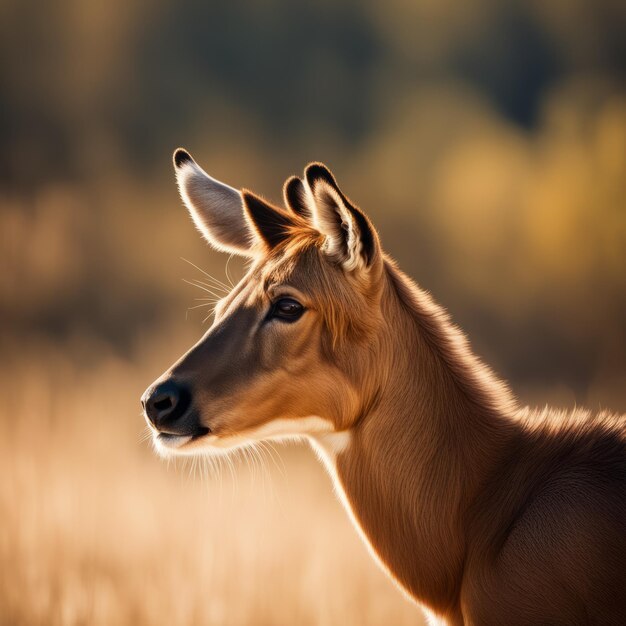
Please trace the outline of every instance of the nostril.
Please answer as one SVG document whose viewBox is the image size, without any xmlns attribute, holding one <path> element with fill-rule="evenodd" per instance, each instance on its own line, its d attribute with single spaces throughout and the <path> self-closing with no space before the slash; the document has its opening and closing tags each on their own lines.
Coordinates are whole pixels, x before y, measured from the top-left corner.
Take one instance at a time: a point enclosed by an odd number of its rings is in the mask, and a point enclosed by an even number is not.
<svg viewBox="0 0 626 626">
<path fill-rule="evenodd" d="M 174 422 L 185 415 L 191 403 L 191 395 L 188 389 L 184 386 L 171 380 L 169 380 L 157 386 L 145 402 L 145 412 L 150 421 L 157 427 L 161 427 Z"/>
<path fill-rule="evenodd" d="M 161 398 L 154 401 L 153 405 L 157 410 L 162 411 L 172 408 L 173 404 L 172 399 L 168 396 Z"/>
</svg>

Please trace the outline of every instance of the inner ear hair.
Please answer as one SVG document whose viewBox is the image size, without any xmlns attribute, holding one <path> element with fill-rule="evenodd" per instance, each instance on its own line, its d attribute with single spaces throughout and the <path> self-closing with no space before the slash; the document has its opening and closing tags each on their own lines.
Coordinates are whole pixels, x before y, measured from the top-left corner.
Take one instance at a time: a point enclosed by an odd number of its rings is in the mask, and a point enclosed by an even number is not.
<svg viewBox="0 0 626 626">
<path fill-rule="evenodd" d="M 298 176 L 292 176 L 286 180 L 283 189 L 283 195 L 285 206 L 296 214 L 308 220 L 311 216 L 311 211 L 307 201 L 307 193 L 303 182 Z"/>
<path fill-rule="evenodd" d="M 328 236 L 327 243 L 327 252 L 332 256 L 338 259 L 345 260 L 349 258 L 350 254 L 349 239 L 357 233 L 352 233 L 351 217 L 336 191 L 324 181 L 318 183 L 313 192 L 315 203 L 317 208 L 315 221 L 318 229 Z"/>
<path fill-rule="evenodd" d="M 366 266 L 370 265 L 374 259 L 376 247 L 376 237 L 372 225 L 362 211 L 355 206 L 343 193 L 339 187 L 333 175 L 325 165 L 316 162 L 309 165 L 305 170 L 305 179 L 316 203 L 322 203 L 326 210 L 322 212 L 328 214 L 328 210 L 334 207 L 335 216 L 334 216 L 336 233 L 343 231 L 344 244 L 340 247 L 335 244 L 335 250 L 343 248 L 348 252 L 350 248 L 349 236 L 358 238 L 360 244 L 359 249 Z M 318 210 L 317 219 L 323 218 Z"/>
<path fill-rule="evenodd" d="M 242 194 L 246 215 L 253 229 L 264 244 L 271 249 L 279 244 L 289 237 L 295 225 L 294 220 L 289 213 L 281 209 L 270 204 L 260 197 L 249 190 L 243 189 Z"/>
<path fill-rule="evenodd" d="M 175 151 L 173 158 L 175 173 L 180 195 L 196 226 L 206 240 L 216 249 L 244 256 L 251 256 L 250 243 L 251 233 L 249 225 L 244 216 L 242 197 L 238 190 L 209 176 L 194 160 L 186 150 L 180 148 Z"/>
</svg>

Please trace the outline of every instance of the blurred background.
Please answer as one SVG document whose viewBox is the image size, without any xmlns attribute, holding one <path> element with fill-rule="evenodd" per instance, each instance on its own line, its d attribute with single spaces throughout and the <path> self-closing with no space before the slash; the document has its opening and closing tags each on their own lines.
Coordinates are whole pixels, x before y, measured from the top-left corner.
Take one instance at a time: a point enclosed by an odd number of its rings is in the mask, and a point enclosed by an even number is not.
<svg viewBox="0 0 626 626">
<path fill-rule="evenodd" d="M 387 251 L 448 310 L 469 335 L 476 352 L 506 378 L 523 403 L 626 410 L 626 5 L 619 0 L 482 0 L 292 1 L 110 0 L 106 2 L 5 0 L 0 3 L 0 427 L 0 624 L 415 624 L 421 616 L 374 565 L 333 496 L 331 483 L 306 447 L 273 447 L 254 458 L 244 452 L 213 470 L 157 460 L 146 441 L 138 400 L 145 387 L 207 330 L 209 310 L 195 307 L 203 293 L 181 280 L 203 277 L 187 260 L 225 281 L 241 277 L 241 263 L 212 251 L 200 240 L 177 196 L 171 163 L 173 148 L 185 145 L 208 172 L 236 187 L 246 186 L 278 201 L 283 180 L 315 159 L 329 164 L 346 193 L 374 219 Z"/>
</svg>

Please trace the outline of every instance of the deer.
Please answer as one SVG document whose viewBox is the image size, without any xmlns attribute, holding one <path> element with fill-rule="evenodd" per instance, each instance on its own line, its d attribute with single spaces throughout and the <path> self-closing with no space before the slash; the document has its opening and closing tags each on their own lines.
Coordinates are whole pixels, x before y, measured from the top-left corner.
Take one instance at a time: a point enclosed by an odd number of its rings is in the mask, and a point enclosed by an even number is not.
<svg viewBox="0 0 626 626">
<path fill-rule="evenodd" d="M 207 334 L 146 390 L 141 401 L 156 450 L 162 455 L 219 455 L 263 440 L 308 439 L 331 475 L 340 500 L 374 558 L 405 594 L 423 608 L 431 623 L 455 625 L 626 624 L 626 416 L 603 411 L 533 409 L 521 406 L 510 390 L 472 351 L 465 337 L 429 293 L 416 285 L 382 249 L 380 237 L 367 215 L 341 191 L 331 171 L 320 163 L 309 163 L 302 177 L 292 176 L 285 182 L 281 207 L 246 189 L 238 190 L 209 176 L 186 151 L 178 148 L 173 158 L 179 192 L 198 230 L 213 248 L 245 257 L 250 262 L 243 278 L 217 304 Z"/>
</svg>

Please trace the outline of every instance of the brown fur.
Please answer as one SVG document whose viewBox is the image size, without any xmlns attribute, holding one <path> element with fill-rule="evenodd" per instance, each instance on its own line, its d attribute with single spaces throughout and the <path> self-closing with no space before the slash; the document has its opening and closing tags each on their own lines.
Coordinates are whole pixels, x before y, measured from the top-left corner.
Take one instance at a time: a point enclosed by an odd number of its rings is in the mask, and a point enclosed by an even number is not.
<svg viewBox="0 0 626 626">
<path fill-rule="evenodd" d="M 259 426 L 277 419 L 296 420 L 315 415 L 330 420 L 336 432 L 350 432 L 350 444 L 328 462 L 355 520 L 381 562 L 407 593 L 450 624 L 621 624 L 626 618 L 626 433 L 624 418 L 604 413 L 537 411 L 518 408 L 508 389 L 471 352 L 462 334 L 452 325 L 443 310 L 405 276 L 383 252 L 370 221 L 340 193 L 329 192 L 324 203 L 344 203 L 333 220 L 333 207 L 317 207 L 309 195 L 307 209 L 273 214 L 256 196 L 246 213 L 258 235 L 251 268 L 239 285 L 220 303 L 212 330 L 165 375 L 192 383 L 204 425 L 210 428 L 216 442 L 227 436 L 250 437 Z M 286 291 L 297 296 L 308 310 L 298 323 L 263 325 L 273 294 Z M 358 235 L 367 245 L 356 247 L 347 241 L 326 253 L 327 238 Z M 304 174 L 310 189 L 315 190 L 314 165 Z M 204 448 L 202 440 L 189 443 L 191 450 Z M 300 183 L 291 183 L 298 187 L 297 202 L 304 204 Z M 323 184 L 337 184 L 322 171 Z M 329 212 L 315 221 L 315 210 Z M 363 259 L 348 258 L 360 249 Z M 325 237 L 315 226 L 329 229 Z"/>
<path fill-rule="evenodd" d="M 352 446 L 337 459 L 337 474 L 355 515 L 380 558 L 409 593 L 453 624 L 619 624 L 626 614 L 625 580 L 626 548 L 626 451 L 624 419 L 605 414 L 516 411 L 507 390 L 479 365 L 440 310 L 391 265 L 387 264 L 388 296 L 386 318 L 389 322 L 387 356 L 378 366 L 393 372 L 375 410 L 355 428 Z"/>
</svg>

